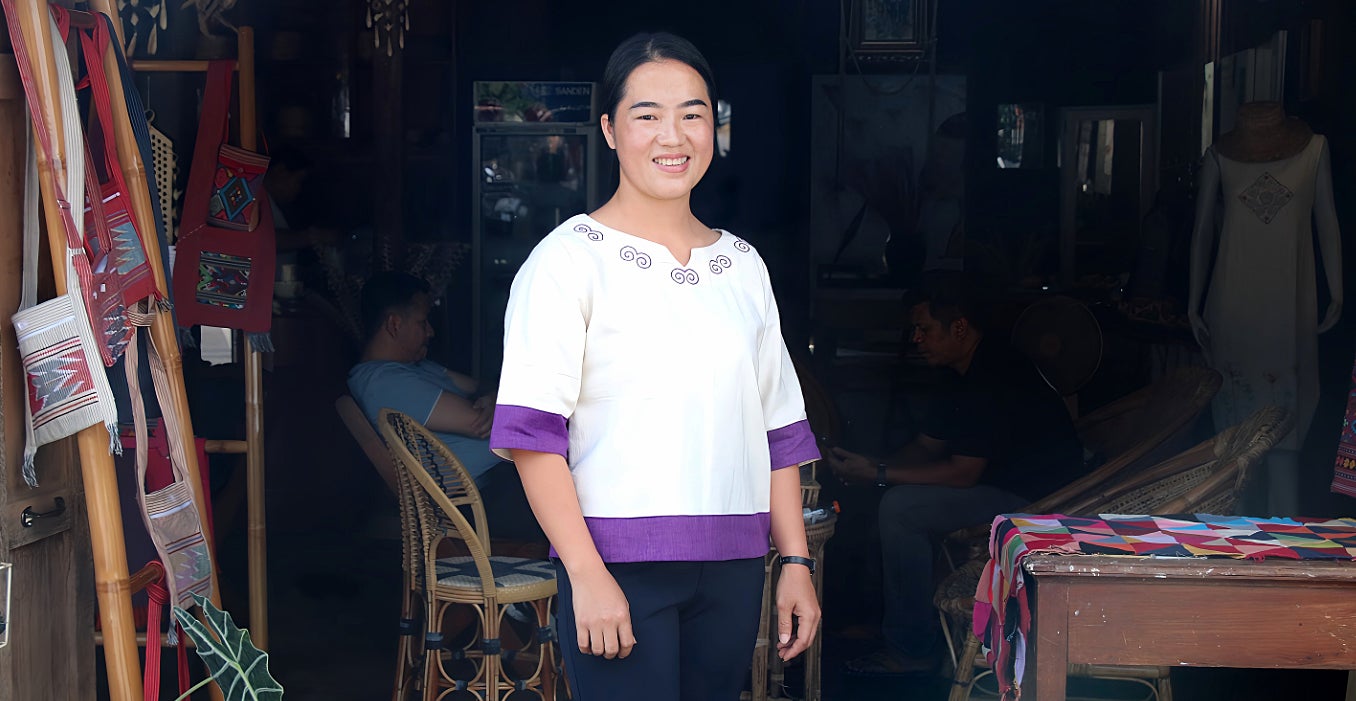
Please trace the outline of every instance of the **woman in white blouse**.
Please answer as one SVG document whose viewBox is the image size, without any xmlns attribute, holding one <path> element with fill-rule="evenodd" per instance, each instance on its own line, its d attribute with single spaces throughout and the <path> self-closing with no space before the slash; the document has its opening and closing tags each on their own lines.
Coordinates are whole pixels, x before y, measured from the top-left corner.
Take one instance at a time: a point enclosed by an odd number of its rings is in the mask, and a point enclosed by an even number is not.
<svg viewBox="0 0 1356 701">
<path fill-rule="evenodd" d="M 689 196 L 713 159 L 715 99 L 710 69 L 702 54 L 685 39 L 661 33 L 632 36 L 613 52 L 603 79 L 601 131 L 620 162 L 620 183 L 614 196 L 593 214 L 573 216 L 541 241 L 514 280 L 506 318 L 505 353 L 491 444 L 495 452 L 516 462 L 529 500 L 557 559 L 561 638 L 574 699 L 638 699 L 705 700 L 738 699 L 755 642 L 769 535 L 783 557 L 777 594 L 778 655 L 787 660 L 803 651 L 817 632 L 820 616 L 802 518 L 798 468 L 819 458 L 784 340 L 766 269 L 751 245 L 728 232 L 709 228 L 692 215 Z"/>
</svg>

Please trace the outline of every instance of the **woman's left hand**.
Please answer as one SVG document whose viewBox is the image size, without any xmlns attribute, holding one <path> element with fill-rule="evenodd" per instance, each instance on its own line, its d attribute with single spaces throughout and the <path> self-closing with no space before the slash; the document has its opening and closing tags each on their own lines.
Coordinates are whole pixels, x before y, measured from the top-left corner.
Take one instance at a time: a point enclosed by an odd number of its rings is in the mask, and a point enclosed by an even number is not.
<svg viewBox="0 0 1356 701">
<path fill-rule="evenodd" d="M 821 616 L 820 607 L 809 570 L 801 565 L 787 565 L 781 570 L 776 591 L 777 625 L 778 640 L 777 649 L 779 658 L 787 662 L 806 650 L 818 633 Z M 793 617 L 795 622 L 793 632 Z"/>
</svg>

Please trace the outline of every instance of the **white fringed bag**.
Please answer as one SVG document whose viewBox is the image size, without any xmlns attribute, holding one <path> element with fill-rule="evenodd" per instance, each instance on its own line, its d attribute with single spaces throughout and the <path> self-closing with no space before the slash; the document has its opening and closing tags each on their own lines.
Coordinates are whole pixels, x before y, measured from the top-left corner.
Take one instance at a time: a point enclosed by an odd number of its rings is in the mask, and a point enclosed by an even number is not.
<svg viewBox="0 0 1356 701">
<path fill-rule="evenodd" d="M 34 463 L 38 447 L 73 434 L 101 422 L 109 432 L 110 451 L 121 454 L 115 401 L 106 376 L 88 312 L 82 297 L 82 285 L 88 285 L 91 275 L 82 245 L 67 243 L 65 261 L 67 293 L 36 305 L 39 223 L 37 158 L 33 130 L 30 122 L 25 185 L 24 222 L 24 268 L 21 307 L 12 317 L 25 372 L 27 433 L 24 454 L 23 475 L 29 486 L 38 486 Z M 52 183 L 68 232 L 74 229 L 76 242 L 83 241 L 84 216 L 72 216 L 72 201 L 83 205 L 85 198 L 85 148 L 69 61 L 55 21 L 48 20 L 53 35 L 64 131 L 62 135 L 66 160 L 66 183 Z"/>
</svg>

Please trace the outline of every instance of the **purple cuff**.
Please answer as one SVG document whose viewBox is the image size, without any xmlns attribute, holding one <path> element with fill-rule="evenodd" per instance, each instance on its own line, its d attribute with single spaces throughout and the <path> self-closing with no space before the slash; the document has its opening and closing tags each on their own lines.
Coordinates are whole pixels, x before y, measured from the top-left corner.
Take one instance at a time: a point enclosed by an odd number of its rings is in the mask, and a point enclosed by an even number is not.
<svg viewBox="0 0 1356 701">
<path fill-rule="evenodd" d="M 585 517 L 585 521 L 601 558 L 606 562 L 694 561 L 718 561 L 762 557 L 769 551 L 770 514 L 766 513 L 752 514 L 610 518 Z M 549 556 L 558 557 L 552 546 Z"/>
<path fill-rule="evenodd" d="M 504 459 L 511 459 L 508 452 L 514 449 L 556 454 L 567 457 L 569 441 L 566 419 L 562 416 L 526 407 L 500 404 L 496 406 L 490 441 L 491 450 Z"/>
<path fill-rule="evenodd" d="M 768 438 L 772 470 L 798 466 L 821 459 L 811 428 L 807 420 L 802 420 L 784 427 L 768 431 Z"/>
</svg>

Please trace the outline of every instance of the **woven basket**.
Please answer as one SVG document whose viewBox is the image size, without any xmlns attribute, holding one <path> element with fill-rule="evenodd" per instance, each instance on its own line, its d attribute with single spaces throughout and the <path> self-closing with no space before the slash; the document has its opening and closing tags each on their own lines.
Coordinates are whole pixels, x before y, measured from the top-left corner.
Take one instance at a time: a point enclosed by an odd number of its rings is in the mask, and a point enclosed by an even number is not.
<svg viewBox="0 0 1356 701">
<path fill-rule="evenodd" d="M 802 482 L 801 486 L 802 502 L 803 507 L 814 509 L 818 506 L 821 487 L 818 482 L 813 480 L 809 482 Z"/>
</svg>

